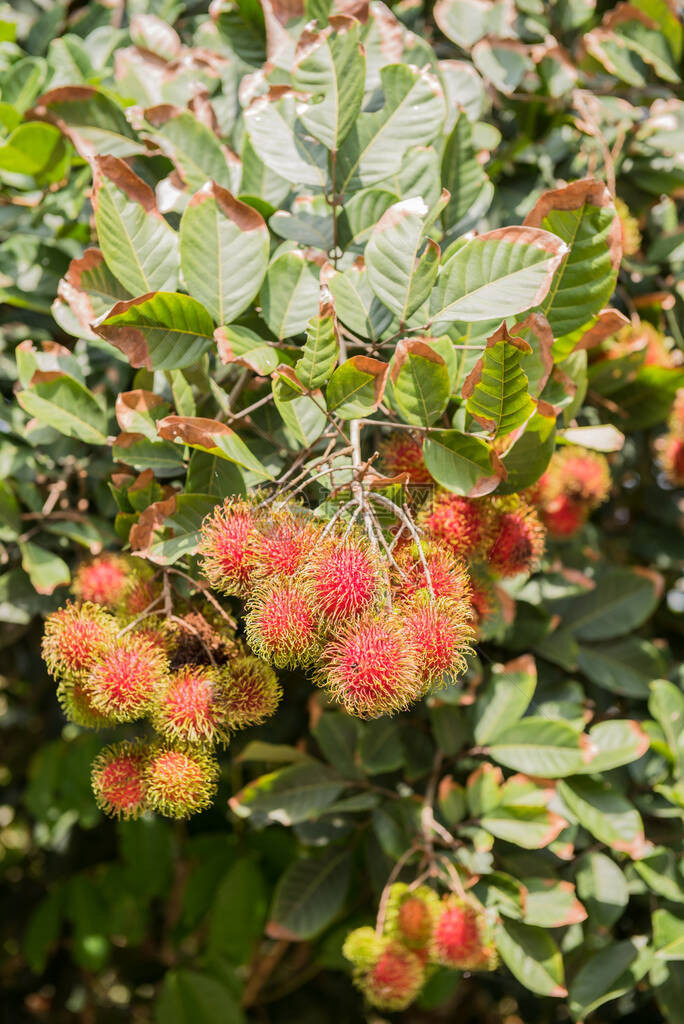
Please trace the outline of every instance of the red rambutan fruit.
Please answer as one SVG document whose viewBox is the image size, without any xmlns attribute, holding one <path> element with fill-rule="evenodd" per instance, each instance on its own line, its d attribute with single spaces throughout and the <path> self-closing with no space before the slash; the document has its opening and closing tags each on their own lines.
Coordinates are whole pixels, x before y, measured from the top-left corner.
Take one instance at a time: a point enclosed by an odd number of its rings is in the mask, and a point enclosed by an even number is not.
<svg viewBox="0 0 684 1024">
<path fill-rule="evenodd" d="M 105 813 L 110 816 L 126 819 L 136 818 L 147 809 L 145 772 L 148 755 L 148 749 L 140 742 L 122 741 L 103 749 L 93 763 L 91 770 L 91 784 L 97 805 Z"/>
<path fill-rule="evenodd" d="M 464 564 L 456 559 L 448 548 L 426 540 L 422 545 L 423 552 L 428 569 L 434 597 L 460 601 L 466 599 L 469 593 L 468 574 Z M 429 592 L 427 576 L 416 544 L 406 544 L 393 553 L 398 569 L 394 568 L 392 574 L 393 592 L 397 598 L 411 598 L 421 591 Z"/>
<path fill-rule="evenodd" d="M 209 667 L 186 665 L 174 672 L 165 682 L 156 697 L 151 723 L 164 739 L 194 744 L 221 742 L 226 745 L 229 740 L 229 725 L 223 697 L 224 689 L 218 671 Z"/>
<path fill-rule="evenodd" d="M 471 615 L 470 606 L 464 602 L 455 602 L 441 598 L 435 601 L 423 594 L 413 601 L 398 608 L 397 612 L 402 622 L 405 635 L 410 638 L 416 652 L 419 678 L 424 689 L 444 681 L 450 682 L 467 668 L 466 655 L 474 638 L 474 632 L 470 623 Z"/>
<path fill-rule="evenodd" d="M 303 571 L 305 581 L 316 609 L 325 620 L 336 621 L 360 615 L 376 606 L 381 596 L 382 571 L 378 558 L 366 542 L 353 537 L 346 540 L 336 537 L 328 537 L 311 552 Z"/>
<path fill-rule="evenodd" d="M 314 659 L 320 648 L 320 639 L 315 610 L 310 596 L 298 580 L 290 581 L 275 579 L 258 588 L 249 603 L 245 623 L 245 631 L 248 644 L 259 657 L 281 668 L 298 665 L 305 666 Z"/>
<path fill-rule="evenodd" d="M 218 776 L 218 765 L 210 755 L 200 750 L 187 751 L 167 748 L 156 748 L 151 753 L 147 762 L 145 775 L 148 802 L 151 808 L 166 816 L 174 818 L 184 818 L 207 808 L 211 803 L 217 786 Z"/>
<path fill-rule="evenodd" d="M 684 438 L 673 434 L 669 434 L 659 440 L 659 450 L 660 460 L 667 478 L 676 486 L 684 486 Z"/>
<path fill-rule="evenodd" d="M 383 440 L 379 448 L 383 470 L 389 476 L 406 475 L 409 483 L 421 485 L 431 485 L 434 481 L 425 464 L 423 456 L 422 443 L 408 431 L 396 431 Z"/>
<path fill-rule="evenodd" d="M 411 1004 L 420 992 L 425 981 L 425 973 L 420 958 L 413 952 L 397 942 L 389 941 L 385 945 L 377 960 L 364 974 L 357 978 L 357 983 L 372 1005 L 382 1010 L 395 1011 L 404 1009 Z"/>
<path fill-rule="evenodd" d="M 248 656 L 234 658 L 222 671 L 225 688 L 223 699 L 229 725 L 233 728 L 239 729 L 261 724 L 274 713 L 282 696 L 282 689 L 272 668 L 260 659 Z"/>
<path fill-rule="evenodd" d="M 390 889 L 385 912 L 384 934 L 388 937 L 399 941 L 415 951 L 426 946 L 430 940 L 433 926 L 434 915 L 440 906 L 440 901 L 435 891 L 426 886 L 420 886 L 413 890 L 403 883 L 394 883 Z"/>
<path fill-rule="evenodd" d="M 271 517 L 267 522 L 264 516 L 260 522 L 260 531 L 255 541 L 253 561 L 253 570 L 255 577 L 261 579 L 274 576 L 291 577 L 297 573 L 315 546 L 320 527 L 306 520 L 298 510 L 293 511 L 286 508 L 271 513 Z"/>
<path fill-rule="evenodd" d="M 488 552 L 487 560 L 491 571 L 503 577 L 511 577 L 523 573 L 529 573 L 535 570 L 543 554 L 545 546 L 545 531 L 535 509 L 517 495 L 497 503 L 498 514 L 493 542 Z"/>
<path fill-rule="evenodd" d="M 376 717 L 406 708 L 421 693 L 421 681 L 418 674 L 417 653 L 411 638 L 403 631 L 401 621 L 395 614 L 380 615 L 346 623 L 323 650 L 318 675 L 319 684 L 325 686 L 333 698 L 343 704 L 347 711 L 361 717 Z"/>
<path fill-rule="evenodd" d="M 567 495 L 559 495 L 542 507 L 541 512 L 542 521 L 550 536 L 560 539 L 571 537 L 578 533 L 587 520 L 587 509 L 580 503 Z"/>
<path fill-rule="evenodd" d="M 242 499 L 229 498 L 205 518 L 202 525 L 198 550 L 202 558 L 202 570 L 213 587 L 226 595 L 246 596 L 254 562 L 254 552 L 258 534 L 255 512 L 251 503 Z"/>
<path fill-rule="evenodd" d="M 72 591 L 80 600 L 114 608 L 119 604 L 129 584 L 130 569 L 127 560 L 114 554 L 105 553 L 89 562 L 85 563 L 78 568 L 73 580 Z"/>
<path fill-rule="evenodd" d="M 452 895 L 442 900 L 442 904 L 435 918 L 432 936 L 431 959 L 444 966 L 463 970 L 485 967 L 489 960 L 489 956 L 485 955 L 488 946 L 487 925 L 483 909 L 470 902 Z"/>
<path fill-rule="evenodd" d="M 476 559 L 491 542 L 492 534 L 492 521 L 489 512 L 489 505 L 486 501 L 459 496 L 445 490 L 439 490 L 428 501 L 421 511 L 419 520 L 428 537 L 444 545 L 458 558 Z"/>
<path fill-rule="evenodd" d="M 152 579 L 141 575 L 136 575 L 130 580 L 129 584 L 120 601 L 120 610 L 132 619 L 146 611 L 159 595 L 161 591 L 160 585 Z"/>
<path fill-rule="evenodd" d="M 163 652 L 148 641 L 133 634 L 123 634 L 102 655 L 84 681 L 84 688 L 91 705 L 100 713 L 120 721 L 131 721 L 140 717 L 150 709 L 154 701 L 156 690 L 167 672 L 168 664 Z"/>
<path fill-rule="evenodd" d="M 57 690 L 57 698 L 65 716 L 70 722 L 85 728 L 98 729 L 110 727 L 116 724 L 116 720 L 109 716 L 103 714 L 93 707 L 83 685 L 82 679 L 72 676 L 66 676 L 60 680 Z"/>
<path fill-rule="evenodd" d="M 77 605 L 68 602 L 65 606 L 47 617 L 42 644 L 42 655 L 51 675 L 80 675 L 89 670 L 116 636 L 117 622 L 101 607 L 92 603 Z"/>
<path fill-rule="evenodd" d="M 555 499 L 562 496 L 569 498 L 590 510 L 596 508 L 606 500 L 610 493 L 611 479 L 609 464 L 605 456 L 576 445 L 568 445 L 555 452 L 548 467 L 533 489 L 533 499 L 545 511 Z"/>
</svg>

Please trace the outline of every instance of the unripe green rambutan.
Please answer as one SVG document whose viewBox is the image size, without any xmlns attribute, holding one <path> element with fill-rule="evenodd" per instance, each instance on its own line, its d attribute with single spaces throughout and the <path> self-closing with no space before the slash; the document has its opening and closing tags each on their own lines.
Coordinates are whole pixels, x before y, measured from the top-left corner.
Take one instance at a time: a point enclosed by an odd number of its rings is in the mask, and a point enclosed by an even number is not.
<svg viewBox="0 0 684 1024">
<path fill-rule="evenodd" d="M 357 970 L 364 972 L 371 968 L 379 957 L 386 943 L 381 937 L 377 935 L 375 929 L 369 926 L 362 926 L 351 931 L 346 937 L 342 951 L 345 958 L 350 961 Z"/>
<path fill-rule="evenodd" d="M 439 490 L 426 502 L 419 515 L 419 522 L 429 538 L 448 548 L 456 558 L 476 560 L 488 548 L 493 538 L 489 501 L 464 497 L 445 490 Z"/>
<path fill-rule="evenodd" d="M 155 696 L 155 692 L 166 674 L 168 667 L 167 660 L 159 648 L 146 640 L 129 633 L 120 637 L 109 646 L 84 680 L 84 688 L 92 707 L 101 713 L 122 722 L 135 720 L 151 709 Z"/>
<path fill-rule="evenodd" d="M 217 742 L 225 744 L 229 743 L 229 722 L 224 697 L 225 688 L 219 670 L 203 666 L 186 665 L 174 672 L 161 686 L 156 696 L 152 716 L 152 724 L 165 740 L 193 744 L 211 744 Z"/>
<path fill-rule="evenodd" d="M 410 1005 L 421 991 L 425 981 L 425 971 L 420 959 L 414 952 L 397 942 L 387 941 L 376 962 L 362 975 L 357 978 L 356 982 L 372 1005 L 382 1010 L 395 1011 L 404 1009 Z"/>
<path fill-rule="evenodd" d="M 431 959 L 444 966 L 463 970 L 470 969 L 492 969 L 496 964 L 496 955 L 488 933 L 488 925 L 484 909 L 473 901 L 452 895 L 443 899 L 441 906 L 435 916 L 431 946 Z"/>
<path fill-rule="evenodd" d="M 379 448 L 382 466 L 387 476 L 397 476 L 401 474 L 405 474 L 409 483 L 421 485 L 429 485 L 433 483 L 433 479 L 425 464 L 423 456 L 422 443 L 408 431 L 395 431 L 383 440 Z"/>
<path fill-rule="evenodd" d="M 250 601 L 245 619 L 245 631 L 248 644 L 258 656 L 280 668 L 309 665 L 320 651 L 320 636 L 313 602 L 309 593 L 298 580 L 274 579 L 259 586 Z"/>
<path fill-rule="evenodd" d="M 102 811 L 110 816 L 126 819 L 136 818 L 147 809 L 145 772 L 148 756 L 148 748 L 139 741 L 135 742 L 123 741 L 103 749 L 93 763 L 91 771 L 91 782 L 97 805 Z"/>
<path fill-rule="evenodd" d="M 382 593 L 382 568 L 378 557 L 372 550 L 366 540 L 353 536 L 344 540 L 336 536 L 331 536 L 322 541 L 310 554 L 303 571 L 303 578 L 316 610 L 325 621 L 334 622 L 345 620 L 353 616 L 358 616 L 378 606 Z"/>
<path fill-rule="evenodd" d="M 202 558 L 201 568 L 213 587 L 226 595 L 246 597 L 254 562 L 255 545 L 258 537 L 257 519 L 252 503 L 239 498 L 229 498 L 203 520 L 198 550 Z"/>
<path fill-rule="evenodd" d="M 397 608 L 397 613 L 402 623 L 405 636 L 409 638 L 416 651 L 419 678 L 424 689 L 445 681 L 450 682 L 458 675 L 464 672 L 467 666 L 466 656 L 471 650 L 470 645 L 474 639 L 474 631 L 471 625 L 471 606 L 464 601 L 456 602 L 441 598 L 434 601 L 423 592 L 416 598 Z"/>
<path fill-rule="evenodd" d="M 386 906 L 384 932 L 387 937 L 401 942 L 412 950 L 422 949 L 429 943 L 432 932 L 434 916 L 440 906 L 440 899 L 436 892 L 427 886 L 420 886 L 412 890 L 405 883 L 394 883 L 390 889 Z"/>
<path fill-rule="evenodd" d="M 115 637 L 117 630 L 116 621 L 102 608 L 90 602 L 80 605 L 68 604 L 47 617 L 42 645 L 42 655 L 51 675 L 81 675 L 90 670 Z"/>
<path fill-rule="evenodd" d="M 203 751 L 197 749 L 190 751 L 168 748 L 154 748 L 146 764 L 145 779 L 147 787 L 147 799 L 151 808 L 168 817 L 185 818 L 205 809 L 211 804 L 217 786 L 219 769 L 215 759 Z"/>
<path fill-rule="evenodd" d="M 434 598 L 446 598 L 456 601 L 467 600 L 469 594 L 468 573 L 463 563 L 457 560 L 448 548 L 429 541 L 421 545 L 429 573 Z M 429 593 L 428 580 L 417 544 L 410 543 L 401 547 L 393 554 L 398 568 L 393 569 L 392 577 L 393 591 L 396 597 L 409 599 L 422 591 Z"/>
<path fill-rule="evenodd" d="M 318 675 L 318 683 L 327 689 L 333 698 L 343 704 L 347 712 L 363 717 L 376 717 L 404 709 L 419 696 L 422 688 L 418 672 L 417 653 L 411 639 L 403 632 L 400 618 L 392 613 L 376 617 L 370 616 L 344 624 L 323 650 Z"/>
<path fill-rule="evenodd" d="M 224 690 L 223 700 L 230 728 L 240 729 L 261 724 L 274 713 L 282 696 L 282 689 L 272 668 L 260 659 L 248 656 L 234 658 L 223 670 Z"/>
<path fill-rule="evenodd" d="M 111 608 L 115 608 L 121 600 L 129 584 L 130 567 L 126 559 L 114 554 L 106 553 L 81 565 L 75 573 L 72 585 L 72 591 L 81 601 L 90 602 Z"/>
<path fill-rule="evenodd" d="M 545 530 L 539 519 L 537 511 L 519 496 L 496 500 L 492 504 L 498 513 L 494 538 L 488 553 L 487 561 L 491 570 L 502 577 L 511 577 L 523 573 L 530 573 L 537 568 L 545 547 Z"/>
</svg>

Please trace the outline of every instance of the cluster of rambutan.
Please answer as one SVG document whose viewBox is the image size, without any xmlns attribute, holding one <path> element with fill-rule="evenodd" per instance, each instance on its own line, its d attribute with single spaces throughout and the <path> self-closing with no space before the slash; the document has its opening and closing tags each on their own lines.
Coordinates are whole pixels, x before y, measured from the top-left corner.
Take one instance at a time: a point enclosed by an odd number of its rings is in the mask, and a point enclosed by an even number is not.
<svg viewBox="0 0 684 1024">
<path fill-rule="evenodd" d="M 467 574 L 451 557 L 440 566 L 444 579 L 439 594 L 431 592 L 423 571 L 420 552 L 407 542 L 394 565 L 357 529 L 329 530 L 294 503 L 262 508 L 253 500 L 231 498 L 216 508 L 203 524 L 200 548 L 203 571 L 215 590 L 245 600 L 245 635 L 255 655 L 279 668 L 301 667 L 311 671 L 316 682 L 352 714 L 369 718 L 403 709 L 435 685 L 465 670 L 465 657 L 473 637 Z"/>
<path fill-rule="evenodd" d="M 650 366 L 670 369 L 682 364 L 682 355 L 669 339 L 646 320 L 625 325 L 611 338 L 606 341 L 592 353 L 592 361 L 614 360 L 628 356 L 636 358 L 636 365 Z"/>
<path fill-rule="evenodd" d="M 492 921 L 483 906 L 471 896 L 443 895 L 441 899 L 435 891 L 427 886 L 414 888 L 397 882 L 390 889 L 385 909 L 385 916 L 379 931 L 368 926 L 355 929 L 348 935 L 343 948 L 344 955 L 353 965 L 354 981 L 370 1004 L 382 1010 L 393 1011 L 405 1009 L 415 1000 L 432 973 L 440 966 L 463 970 L 494 970 L 497 964 L 497 953 L 492 938 Z"/>
<path fill-rule="evenodd" d="M 548 533 L 556 539 L 565 539 L 576 535 L 586 522 L 590 514 L 608 498 L 611 486 L 611 477 L 609 465 L 605 456 L 576 445 L 566 445 L 555 452 L 545 472 L 530 491 L 529 498 L 537 507 Z"/>
<path fill-rule="evenodd" d="M 282 694 L 274 671 L 257 658 L 247 655 L 231 633 L 211 621 L 211 611 L 194 608 L 170 617 L 144 613 L 154 602 L 158 586 L 150 571 L 137 565 L 138 560 L 106 555 L 82 567 L 75 576 L 74 591 L 79 600 L 51 614 L 46 621 L 42 652 L 48 669 L 58 682 L 57 696 L 68 719 L 79 726 L 101 729 L 146 720 L 154 735 L 115 743 L 103 750 L 92 766 L 92 785 L 98 806 L 113 817 L 133 818 L 150 809 L 171 817 L 186 817 L 210 805 L 219 775 L 213 748 L 228 744 L 232 731 L 262 722 L 274 712 Z"/>
<path fill-rule="evenodd" d="M 668 479 L 674 486 L 680 487 L 684 486 L 684 389 L 680 389 L 677 393 L 668 421 L 668 431 L 656 441 L 656 449 L 659 460 Z"/>
</svg>

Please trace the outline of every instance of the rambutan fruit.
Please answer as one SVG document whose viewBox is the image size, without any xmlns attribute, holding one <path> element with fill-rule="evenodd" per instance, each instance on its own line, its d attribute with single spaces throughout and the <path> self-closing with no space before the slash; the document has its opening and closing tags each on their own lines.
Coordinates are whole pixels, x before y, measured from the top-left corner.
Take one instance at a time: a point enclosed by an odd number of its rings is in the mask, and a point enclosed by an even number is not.
<svg viewBox="0 0 684 1024">
<path fill-rule="evenodd" d="M 260 659 L 248 656 L 236 658 L 229 662 L 222 671 L 224 686 L 223 704 L 225 708 L 229 725 L 233 728 L 238 729 L 261 724 L 274 713 L 282 696 L 282 689 L 272 668 Z"/>
<path fill-rule="evenodd" d="M 119 605 L 121 612 L 132 619 L 146 611 L 160 594 L 161 590 L 160 586 L 150 577 L 136 572 L 129 581 L 129 583 L 120 600 Z"/>
<path fill-rule="evenodd" d="M 224 699 L 224 687 L 218 670 L 204 666 L 186 665 L 176 671 L 163 683 L 156 696 L 152 716 L 152 723 L 157 732 L 166 740 L 194 744 L 229 743 L 229 726 Z"/>
<path fill-rule="evenodd" d="M 489 941 L 486 917 L 484 910 L 473 902 L 453 895 L 444 898 L 438 912 L 435 916 L 431 945 L 431 959 L 444 966 L 463 970 L 481 968 L 486 969 L 491 958 L 488 953 Z"/>
<path fill-rule="evenodd" d="M 362 926 L 351 931 L 346 937 L 342 951 L 344 957 L 351 962 L 356 970 L 363 972 L 369 970 L 378 959 L 386 944 L 386 940 L 377 935 L 375 929 L 369 926 Z"/>
<path fill-rule="evenodd" d="M 490 570 L 502 577 L 512 577 L 522 573 L 529 573 L 535 570 L 543 554 L 545 546 L 545 531 L 535 509 L 517 495 L 491 503 L 498 512 L 493 542 L 488 552 L 487 559 Z"/>
<path fill-rule="evenodd" d="M 147 787 L 145 778 L 148 750 L 140 741 L 135 742 L 123 741 L 103 749 L 93 763 L 91 770 L 91 784 L 97 805 L 105 813 L 110 816 L 126 819 L 136 818 L 147 809 L 146 793 Z"/>
<path fill-rule="evenodd" d="M 227 595 L 245 597 L 254 564 L 254 552 L 258 534 L 255 511 L 251 503 L 239 498 L 229 498 L 205 518 L 202 525 L 198 550 L 202 558 L 201 567 L 210 584 L 217 590 Z"/>
<path fill-rule="evenodd" d="M 68 602 L 65 606 L 47 617 L 42 644 L 42 656 L 51 675 L 80 675 L 91 669 L 97 660 L 116 636 L 117 626 L 115 619 L 99 606 L 92 603 L 77 605 Z"/>
<path fill-rule="evenodd" d="M 616 197 L 614 201 L 616 210 L 620 221 L 623 255 L 628 256 L 636 254 L 639 250 L 641 246 L 641 233 L 639 227 L 638 220 L 631 214 L 627 205 L 621 198 Z"/>
<path fill-rule="evenodd" d="M 445 490 L 438 490 L 426 503 L 419 514 L 419 522 L 429 538 L 438 542 L 451 551 L 455 557 L 467 559 L 476 559 L 492 541 L 492 522 L 487 501 L 479 499 L 472 499 L 454 494 Z"/>
<path fill-rule="evenodd" d="M 464 564 L 456 559 L 447 547 L 430 541 L 425 541 L 422 546 L 432 586 L 432 593 L 436 599 L 445 598 L 455 601 L 461 601 L 467 598 L 469 592 L 468 573 Z M 429 593 L 428 578 L 416 543 L 412 543 L 402 546 L 394 552 L 394 558 L 398 568 L 394 568 L 392 574 L 392 586 L 395 597 L 411 598 L 422 591 Z"/>
<path fill-rule="evenodd" d="M 420 485 L 432 485 L 433 479 L 424 463 L 422 443 L 408 431 L 397 431 L 390 434 L 379 446 L 382 468 L 387 476 L 397 476 L 405 473 L 408 483 Z"/>
<path fill-rule="evenodd" d="M 464 672 L 467 666 L 466 655 L 474 638 L 474 631 L 470 623 L 471 617 L 470 607 L 465 601 L 455 602 L 442 598 L 433 600 L 423 593 L 413 600 L 399 607 L 397 613 L 402 622 L 404 634 L 409 637 L 416 652 L 419 678 L 424 690 L 445 680 L 453 681 L 454 677 Z"/>
<path fill-rule="evenodd" d="M 665 336 L 658 331 L 649 323 L 644 320 L 635 324 L 629 324 L 623 327 L 612 339 L 605 343 L 599 352 L 599 359 L 615 359 L 635 353 L 643 352 L 643 365 L 648 366 L 658 366 L 662 368 L 673 368 L 678 362 L 676 351 L 669 348 Z"/>
<path fill-rule="evenodd" d="M 551 537 L 559 539 L 569 538 L 577 534 L 587 520 L 587 508 L 568 495 L 558 495 L 541 508 L 541 515 L 543 523 Z"/>
<path fill-rule="evenodd" d="M 155 748 L 151 753 L 146 765 L 145 777 L 148 802 L 151 808 L 166 816 L 174 818 L 184 818 L 207 808 L 211 803 L 217 786 L 219 770 L 216 760 L 201 749 L 189 751 L 169 748 Z"/>
<path fill-rule="evenodd" d="M 142 716 L 152 707 L 157 689 L 165 676 L 168 666 L 167 660 L 159 648 L 148 641 L 129 633 L 120 637 L 109 646 L 84 680 L 84 689 L 92 707 L 99 712 L 118 721 L 132 721 Z"/>
<path fill-rule="evenodd" d="M 418 671 L 418 656 L 412 638 L 403 631 L 401 621 L 396 614 L 384 614 L 376 617 L 370 616 L 346 623 L 324 648 L 318 672 L 318 682 L 328 690 L 333 698 L 343 704 L 347 711 L 360 717 L 375 717 L 404 709 L 421 694 L 421 681 Z"/>
<path fill-rule="evenodd" d="M 135 628 L 131 630 L 131 634 L 151 644 L 167 656 L 174 646 L 175 634 L 172 623 L 160 616 L 150 616 L 142 620 Z"/>
<path fill-rule="evenodd" d="M 494 613 L 496 605 L 493 579 L 483 571 L 481 567 L 471 567 L 470 580 L 470 603 L 475 622 L 478 625 Z"/>
<path fill-rule="evenodd" d="M 659 457 L 665 474 L 672 484 L 676 486 L 684 486 L 684 438 L 674 434 L 668 434 L 658 440 Z"/>
<path fill-rule="evenodd" d="M 420 886 L 412 890 L 405 883 L 394 883 L 390 889 L 386 906 L 384 932 L 387 937 L 400 941 L 410 949 L 423 949 L 429 943 L 432 933 L 434 916 L 440 906 L 440 901 L 436 892 L 427 886 Z"/>
<path fill-rule="evenodd" d="M 93 707 L 80 679 L 73 676 L 67 676 L 60 679 L 57 689 L 57 698 L 65 716 L 70 722 L 85 728 L 98 729 L 110 727 L 116 724 L 116 720 L 110 716 L 104 715 Z"/>
<path fill-rule="evenodd" d="M 589 509 L 594 509 L 604 502 L 610 494 L 611 480 L 609 464 L 604 455 L 586 449 L 577 445 L 568 445 L 555 452 L 547 469 L 538 482 L 534 490 L 544 511 L 556 497 L 565 496 Z"/>
<path fill-rule="evenodd" d="M 414 952 L 397 942 L 388 941 L 374 964 L 363 974 L 355 979 L 371 1004 L 381 1010 L 396 1011 L 404 1009 L 410 1005 L 421 991 L 425 981 L 425 971 L 420 959 Z"/>
<path fill-rule="evenodd" d="M 310 594 L 297 579 L 291 581 L 275 579 L 258 588 L 249 602 L 245 622 L 245 631 L 248 644 L 258 656 L 280 668 L 308 665 L 316 656 L 320 648 L 320 638 L 316 614 Z"/>
<path fill-rule="evenodd" d="M 272 513 L 267 522 L 264 516 L 260 521 L 260 531 L 255 540 L 253 562 L 253 570 L 255 577 L 261 579 L 271 577 L 292 577 L 298 572 L 315 546 L 321 528 L 312 522 L 306 520 L 300 510 L 285 508 Z"/>
<path fill-rule="evenodd" d="M 333 622 L 360 615 L 377 606 L 382 594 L 381 583 L 383 576 L 379 559 L 366 541 L 356 537 L 351 537 L 344 540 L 338 537 L 328 537 L 311 552 L 303 571 L 303 578 L 312 598 L 315 608 L 326 621 Z"/>
<path fill-rule="evenodd" d="M 72 585 L 72 591 L 81 601 L 90 602 L 112 608 L 116 607 L 122 598 L 129 584 L 130 567 L 126 559 L 110 553 L 106 553 L 80 566 L 75 574 Z"/>
</svg>

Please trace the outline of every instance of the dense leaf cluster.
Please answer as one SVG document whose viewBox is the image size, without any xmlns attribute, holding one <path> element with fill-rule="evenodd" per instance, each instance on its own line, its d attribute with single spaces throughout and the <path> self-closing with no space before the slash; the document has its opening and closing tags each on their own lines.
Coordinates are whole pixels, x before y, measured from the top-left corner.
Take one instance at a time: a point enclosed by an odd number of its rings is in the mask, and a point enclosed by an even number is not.
<svg viewBox="0 0 684 1024">
<path fill-rule="evenodd" d="M 2 969 L 10 1020 L 194 1023 L 374 1020 L 342 951 L 347 934 L 362 934 L 374 955 L 353 967 L 363 993 L 402 1019 L 524 1022 L 682 1020 L 684 735 L 681 509 L 683 237 L 677 214 L 683 187 L 682 25 L 670 0 L 596 3 L 592 0 L 440 0 L 434 4 L 314 0 L 130 0 L 122 4 L 18 1 L 0 7 L 0 627 L 5 799 L 0 806 L 0 875 L 7 890 Z M 146 561 L 150 596 L 116 624 L 171 630 L 179 607 L 197 641 L 190 663 L 213 664 L 212 626 L 242 613 L 240 588 L 214 594 L 201 571 L 200 528 L 217 506 L 249 496 L 265 508 L 306 505 L 314 566 L 322 532 L 359 537 L 387 568 L 390 615 L 412 586 L 434 598 L 438 579 L 468 563 L 478 638 L 463 675 L 449 674 L 409 712 L 359 721 L 312 690 L 296 659 L 276 664 L 284 696 L 276 717 L 234 738 L 221 764 L 215 805 L 186 826 L 150 816 L 110 823 L 101 814 L 110 732 L 88 733 L 73 717 L 73 692 L 59 694 L 71 719 L 66 723 L 39 656 L 43 622 L 68 596 L 107 605 L 84 585 L 93 555 L 123 549 Z M 407 979 L 382 957 L 389 897 L 412 886 L 447 907 L 473 907 L 501 961 L 494 972 L 432 950 L 428 974 L 410 951 L 416 985 L 393 1000 L 389 989 Z M 488 508 L 512 522 L 483 545 L 475 529 Z M 120 750 L 137 756 L 138 725 L 122 715 Z M 155 777 L 154 806 L 171 808 L 168 775 Z M 100 807 L 89 788 L 93 761 Z"/>
</svg>

